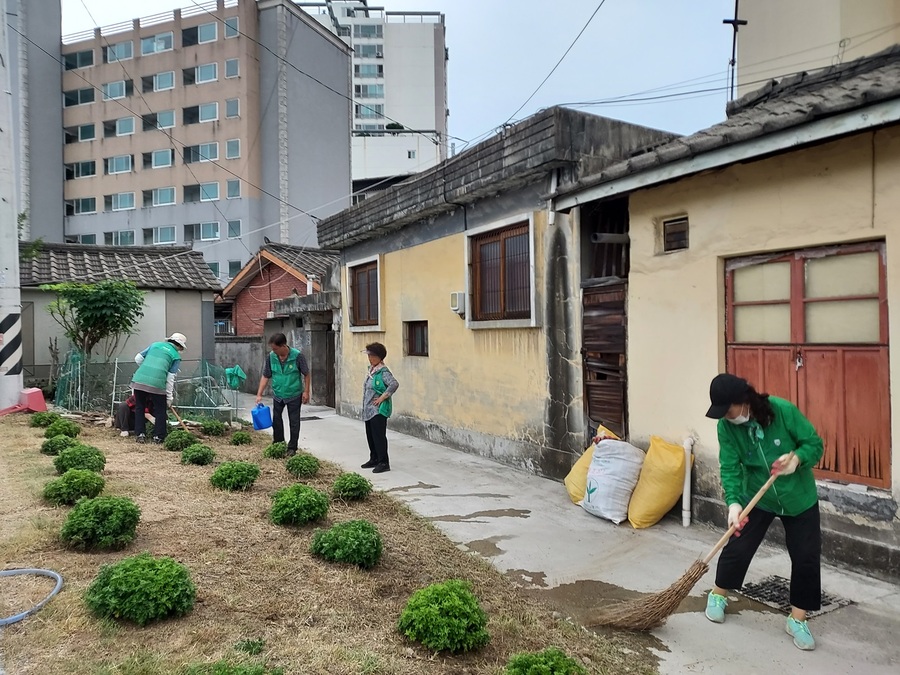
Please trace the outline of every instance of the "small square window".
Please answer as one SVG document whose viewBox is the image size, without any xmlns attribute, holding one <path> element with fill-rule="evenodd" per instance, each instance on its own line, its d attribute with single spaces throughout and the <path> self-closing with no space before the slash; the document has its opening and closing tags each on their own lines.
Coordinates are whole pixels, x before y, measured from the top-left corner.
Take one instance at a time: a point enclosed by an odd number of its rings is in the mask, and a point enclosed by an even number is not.
<svg viewBox="0 0 900 675">
<path fill-rule="evenodd" d="M 200 224 L 200 235 L 201 241 L 213 241 L 219 239 L 219 222 L 207 222 Z"/>
<path fill-rule="evenodd" d="M 225 62 L 225 78 L 234 78 L 239 76 L 239 59 L 236 58 L 232 59 L 227 59 Z"/>
<path fill-rule="evenodd" d="M 166 71 L 153 75 L 153 90 L 157 92 L 172 89 L 174 88 L 174 71 Z"/>
<path fill-rule="evenodd" d="M 95 124 L 85 124 L 78 127 L 78 141 L 87 141 L 95 139 Z"/>
<path fill-rule="evenodd" d="M 236 17 L 227 17 L 224 21 L 224 37 L 227 39 L 237 37 L 239 34 L 239 17 L 235 16 Z"/>
<path fill-rule="evenodd" d="M 240 157 L 240 139 L 230 139 L 226 141 L 226 159 L 235 159 Z"/>
<path fill-rule="evenodd" d="M 228 272 L 229 278 L 233 278 L 237 276 L 240 272 L 243 266 L 240 260 L 228 260 Z"/>
<path fill-rule="evenodd" d="M 117 100 L 125 97 L 126 87 L 126 82 L 123 80 L 102 84 L 103 100 Z"/>
<path fill-rule="evenodd" d="M 409 150 L 407 154 L 408 154 L 408 159 L 415 159 L 416 157 L 416 151 L 414 150 Z"/>
<path fill-rule="evenodd" d="M 227 99 L 226 102 L 226 118 L 234 118 L 239 117 L 240 112 L 239 99 Z"/>
<path fill-rule="evenodd" d="M 219 186 L 218 182 L 213 182 L 207 183 L 200 184 L 200 202 L 209 201 L 215 201 L 219 199 Z"/>
<path fill-rule="evenodd" d="M 211 63 L 197 66 L 195 76 L 195 83 L 199 84 L 216 81 L 217 79 L 217 63 Z"/>
<path fill-rule="evenodd" d="M 175 203 L 175 188 L 173 187 L 156 188 L 152 192 L 152 205 L 155 206 L 171 205 Z"/>
<path fill-rule="evenodd" d="M 241 220 L 230 220 L 227 225 L 228 225 L 227 235 L 229 239 L 237 238 L 241 236 L 242 230 Z"/>
<path fill-rule="evenodd" d="M 164 227 L 153 228 L 153 244 L 174 244 L 176 241 L 176 230 L 175 226 L 164 226 Z"/>
<path fill-rule="evenodd" d="M 664 253 L 672 252 L 689 249 L 689 224 L 688 217 L 682 217 L 664 220 L 662 223 L 662 247 Z"/>
<path fill-rule="evenodd" d="M 219 266 L 219 262 L 207 262 L 210 269 L 214 276 L 218 278 L 220 273 Z"/>
<path fill-rule="evenodd" d="M 171 167 L 173 163 L 173 151 L 170 149 L 165 149 L 163 150 L 157 150 L 152 152 L 152 162 L 151 167 L 155 169 L 160 168 Z"/>
<path fill-rule="evenodd" d="M 211 22 L 209 23 L 203 24 L 197 27 L 198 33 L 198 44 L 201 44 L 214 41 L 217 39 L 217 22 Z"/>
<path fill-rule="evenodd" d="M 218 103 L 214 102 L 214 103 L 201 104 L 199 107 L 199 122 L 205 122 L 216 121 L 218 118 Z"/>
<path fill-rule="evenodd" d="M 127 117 L 116 120 L 116 136 L 121 136 L 132 135 L 134 132 L 134 117 Z"/>
<path fill-rule="evenodd" d="M 241 184 L 239 179 L 230 179 L 226 181 L 227 189 L 227 199 L 232 199 L 241 197 Z"/>
<path fill-rule="evenodd" d="M 414 321 L 412 322 L 404 322 L 405 331 L 406 353 L 409 356 L 422 356 L 426 357 L 429 355 L 428 340 L 428 325 L 427 321 Z"/>
<path fill-rule="evenodd" d="M 175 125 L 175 114 L 174 110 L 169 110 L 167 111 L 163 111 L 156 113 L 156 128 L 160 129 L 173 128 Z"/>
</svg>

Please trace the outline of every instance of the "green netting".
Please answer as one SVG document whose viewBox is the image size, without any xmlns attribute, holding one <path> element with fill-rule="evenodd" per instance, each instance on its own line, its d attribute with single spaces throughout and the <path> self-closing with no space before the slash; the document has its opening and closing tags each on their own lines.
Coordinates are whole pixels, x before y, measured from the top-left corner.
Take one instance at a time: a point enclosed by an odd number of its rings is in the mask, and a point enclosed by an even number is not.
<svg viewBox="0 0 900 675">
<path fill-rule="evenodd" d="M 193 418 L 206 417 L 231 420 L 236 404 L 234 393 L 228 388 L 228 378 L 225 369 L 206 360 L 201 360 L 189 376 L 183 363 L 181 374 L 176 378 L 176 389 L 175 404 L 181 415 Z"/>
<path fill-rule="evenodd" d="M 110 383 L 115 379 L 116 364 L 112 362 L 101 362 L 85 361 L 83 354 L 72 349 L 67 354 L 60 369 L 57 385 L 55 402 L 58 406 L 75 411 L 105 410 L 110 408 Z"/>
</svg>

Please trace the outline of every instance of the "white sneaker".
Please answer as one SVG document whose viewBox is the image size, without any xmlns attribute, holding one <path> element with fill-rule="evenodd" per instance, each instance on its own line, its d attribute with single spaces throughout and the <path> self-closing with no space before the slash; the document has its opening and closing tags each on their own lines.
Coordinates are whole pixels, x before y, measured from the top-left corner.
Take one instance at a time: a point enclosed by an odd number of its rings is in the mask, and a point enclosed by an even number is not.
<svg viewBox="0 0 900 675">
<path fill-rule="evenodd" d="M 127 431 L 121 431 L 120 433 L 120 437 L 127 437 L 129 436 L 129 432 Z"/>
</svg>

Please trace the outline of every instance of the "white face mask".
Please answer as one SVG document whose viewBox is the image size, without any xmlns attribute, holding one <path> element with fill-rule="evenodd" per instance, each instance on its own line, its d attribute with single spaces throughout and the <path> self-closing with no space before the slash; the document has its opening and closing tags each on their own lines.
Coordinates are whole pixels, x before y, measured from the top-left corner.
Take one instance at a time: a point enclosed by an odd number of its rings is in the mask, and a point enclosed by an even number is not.
<svg viewBox="0 0 900 675">
<path fill-rule="evenodd" d="M 734 418 L 726 418 L 731 424 L 739 425 L 747 423 L 750 419 L 749 412 L 748 408 L 747 414 L 743 414 L 738 416 Z"/>
</svg>

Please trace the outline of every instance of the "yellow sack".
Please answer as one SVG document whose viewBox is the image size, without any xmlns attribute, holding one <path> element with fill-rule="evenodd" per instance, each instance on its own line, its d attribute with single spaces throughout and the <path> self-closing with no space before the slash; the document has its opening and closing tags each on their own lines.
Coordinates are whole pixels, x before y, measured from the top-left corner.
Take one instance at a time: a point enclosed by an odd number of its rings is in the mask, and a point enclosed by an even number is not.
<svg viewBox="0 0 900 675">
<path fill-rule="evenodd" d="M 683 491 L 685 464 L 685 452 L 683 446 L 670 443 L 656 436 L 651 436 L 651 442 L 636 486 L 629 503 L 628 519 L 634 528 L 639 529 L 649 527 L 657 523 L 678 501 Z"/>
<path fill-rule="evenodd" d="M 587 472 L 592 460 L 595 444 L 591 444 L 573 466 L 564 481 L 568 493 L 572 502 L 576 504 L 583 500 L 586 490 L 587 476 Z M 600 424 L 597 429 L 596 438 L 610 438 L 616 440 L 620 440 L 618 436 Z"/>
</svg>

